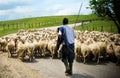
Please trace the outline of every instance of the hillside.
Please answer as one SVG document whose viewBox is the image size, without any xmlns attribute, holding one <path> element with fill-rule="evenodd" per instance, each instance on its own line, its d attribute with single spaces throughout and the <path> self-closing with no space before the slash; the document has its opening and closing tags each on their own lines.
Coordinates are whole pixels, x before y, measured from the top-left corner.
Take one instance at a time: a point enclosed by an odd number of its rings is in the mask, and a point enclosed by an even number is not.
<svg viewBox="0 0 120 78">
<path fill-rule="evenodd" d="M 65 16 L 66 17 L 69 19 L 69 24 L 72 24 L 76 22 L 81 22 L 92 21 L 90 22 L 94 21 L 98 21 L 101 22 L 97 24 L 101 24 L 99 25 L 104 26 L 107 24 L 103 23 L 102 22 L 103 18 L 102 18 L 97 16 L 98 15 L 91 14 L 89 15 L 78 15 L 80 16 L 76 15 L 72 15 L 56 16 L 48 16 L 40 17 L 26 18 L 13 20 L 1 21 L 0 22 L 0 36 L 3 36 L 9 34 L 18 32 L 18 30 L 23 29 L 27 30 L 30 29 L 35 29 L 47 27 L 62 25 L 62 20 Z M 107 18 L 104 18 L 104 19 L 108 20 L 106 21 L 111 23 L 109 19 Z M 112 23 L 113 27 L 114 29 L 115 27 L 114 23 L 113 25 Z M 79 29 L 81 30 L 87 30 L 85 29 Z M 78 19 L 77 21 L 75 20 Z M 76 28 L 78 29 L 80 28 Z"/>
</svg>

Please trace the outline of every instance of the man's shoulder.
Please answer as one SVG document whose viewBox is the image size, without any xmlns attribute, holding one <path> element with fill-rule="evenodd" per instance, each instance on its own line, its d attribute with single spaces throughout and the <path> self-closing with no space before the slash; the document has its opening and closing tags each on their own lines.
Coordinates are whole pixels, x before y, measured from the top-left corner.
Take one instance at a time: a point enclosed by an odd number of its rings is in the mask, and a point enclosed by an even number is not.
<svg viewBox="0 0 120 78">
<path fill-rule="evenodd" d="M 60 30 L 63 30 L 64 28 L 64 26 L 62 26 L 57 28 Z"/>
</svg>

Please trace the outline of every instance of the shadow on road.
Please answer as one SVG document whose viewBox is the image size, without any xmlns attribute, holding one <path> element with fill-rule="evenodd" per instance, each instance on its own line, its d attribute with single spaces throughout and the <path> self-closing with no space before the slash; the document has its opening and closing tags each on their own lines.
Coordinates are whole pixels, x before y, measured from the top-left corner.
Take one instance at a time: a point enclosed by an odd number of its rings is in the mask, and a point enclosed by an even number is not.
<svg viewBox="0 0 120 78">
<path fill-rule="evenodd" d="M 106 65 L 110 62 L 108 61 L 103 61 L 97 64 L 97 62 L 89 62 L 85 64 L 92 65 Z"/>
<path fill-rule="evenodd" d="M 85 74 L 87 75 L 78 74 L 74 74 L 69 78 L 93 78 L 95 77 Z"/>
</svg>

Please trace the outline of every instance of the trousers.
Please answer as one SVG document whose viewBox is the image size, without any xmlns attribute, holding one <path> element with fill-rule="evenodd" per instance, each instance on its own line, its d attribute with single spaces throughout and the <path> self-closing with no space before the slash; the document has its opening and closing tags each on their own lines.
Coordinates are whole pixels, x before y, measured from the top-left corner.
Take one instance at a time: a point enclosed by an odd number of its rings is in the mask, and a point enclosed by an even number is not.
<svg viewBox="0 0 120 78">
<path fill-rule="evenodd" d="M 62 62 L 66 61 L 66 59 L 69 63 L 73 63 L 75 57 L 74 48 L 74 42 L 73 44 L 65 45 L 62 46 Z"/>
</svg>

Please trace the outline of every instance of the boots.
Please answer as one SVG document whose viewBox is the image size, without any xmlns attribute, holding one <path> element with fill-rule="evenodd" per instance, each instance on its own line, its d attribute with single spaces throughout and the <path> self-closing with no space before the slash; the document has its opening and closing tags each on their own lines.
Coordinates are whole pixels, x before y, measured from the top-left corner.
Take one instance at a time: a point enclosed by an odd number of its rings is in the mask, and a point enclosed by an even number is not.
<svg viewBox="0 0 120 78">
<path fill-rule="evenodd" d="M 72 68 L 73 64 L 71 63 L 69 63 L 69 69 L 70 67 L 68 74 L 71 75 L 72 75 Z"/>
<path fill-rule="evenodd" d="M 69 68 L 67 60 L 66 60 L 62 63 L 64 63 L 66 69 L 65 73 L 68 73 L 70 68 Z"/>
<path fill-rule="evenodd" d="M 66 69 L 65 73 L 68 75 L 72 75 L 72 65 L 74 64 L 70 63 L 69 62 L 69 66 L 67 60 L 65 60 L 64 63 Z"/>
</svg>

